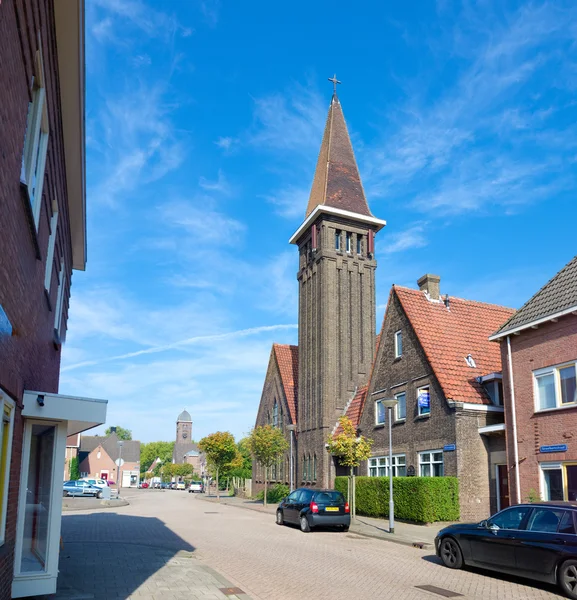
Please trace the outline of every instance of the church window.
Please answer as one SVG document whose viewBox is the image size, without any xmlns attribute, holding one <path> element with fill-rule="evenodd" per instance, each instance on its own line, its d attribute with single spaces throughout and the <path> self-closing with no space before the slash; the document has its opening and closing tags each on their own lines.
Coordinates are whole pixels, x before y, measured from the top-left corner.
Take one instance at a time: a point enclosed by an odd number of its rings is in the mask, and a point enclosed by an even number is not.
<svg viewBox="0 0 577 600">
<path fill-rule="evenodd" d="M 357 243 L 357 255 L 362 255 L 362 237 L 361 235 L 357 235 L 356 241 Z"/>
<path fill-rule="evenodd" d="M 279 427 L 283 432 L 283 410 L 281 405 L 279 413 Z"/>
<path fill-rule="evenodd" d="M 351 253 L 352 251 L 352 234 L 349 232 L 347 232 L 346 235 L 346 251 L 347 253 Z"/>
<path fill-rule="evenodd" d="M 274 428 L 278 427 L 278 405 L 276 401 L 276 399 L 273 408 L 273 422 L 272 424 Z"/>
<path fill-rule="evenodd" d="M 335 233 L 335 249 L 338 251 L 342 250 L 341 249 L 341 232 L 340 230 L 336 230 Z"/>
</svg>

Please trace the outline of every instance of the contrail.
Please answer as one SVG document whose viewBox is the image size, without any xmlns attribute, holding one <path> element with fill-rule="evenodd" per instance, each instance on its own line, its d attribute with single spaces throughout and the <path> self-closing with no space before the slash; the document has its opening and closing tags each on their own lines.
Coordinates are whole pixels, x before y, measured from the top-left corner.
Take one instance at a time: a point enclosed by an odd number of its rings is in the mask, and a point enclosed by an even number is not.
<svg viewBox="0 0 577 600">
<path fill-rule="evenodd" d="M 219 334 L 192 337 L 169 344 L 165 345 L 151 347 L 146 349 L 109 357 L 97 360 L 89 360 L 70 365 L 62 368 L 61 372 L 68 371 L 88 366 L 92 366 L 108 362 L 126 359 L 142 355 L 158 353 L 184 346 L 192 345 L 199 342 L 217 341 L 231 338 L 242 337 L 269 331 L 289 329 L 295 329 L 299 326 L 296 324 L 285 324 L 283 325 L 276 325 L 256 327 Z"/>
</svg>

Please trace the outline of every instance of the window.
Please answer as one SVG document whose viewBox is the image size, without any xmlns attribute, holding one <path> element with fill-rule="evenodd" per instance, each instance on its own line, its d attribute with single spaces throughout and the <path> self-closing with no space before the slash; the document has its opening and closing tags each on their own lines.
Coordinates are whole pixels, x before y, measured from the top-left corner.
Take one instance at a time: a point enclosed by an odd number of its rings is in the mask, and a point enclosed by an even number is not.
<svg viewBox="0 0 577 600">
<path fill-rule="evenodd" d="M 14 418 L 14 402 L 5 395 L 4 393 L 0 392 L 0 408 L 2 416 L 2 423 L 0 429 L 0 545 L 4 543 L 5 539 L 6 520 L 8 499 L 8 493 L 9 477 L 12 443 L 12 437 Z"/>
<path fill-rule="evenodd" d="M 526 530 L 531 531 L 554 533 L 556 533 L 564 513 L 564 510 L 557 510 L 546 508 L 535 508 L 531 514 Z"/>
<path fill-rule="evenodd" d="M 43 71 L 41 54 L 36 53 L 38 74 L 34 79 L 33 84 L 32 101 L 29 105 L 21 169 L 21 181 L 27 188 L 36 227 L 38 227 L 47 150 L 49 131 L 45 89 L 43 83 Z"/>
<path fill-rule="evenodd" d="M 395 334 L 394 340 L 395 346 L 395 358 L 398 358 L 402 356 L 403 349 L 402 340 L 402 331 L 397 331 Z"/>
<path fill-rule="evenodd" d="M 277 428 L 278 426 L 278 405 L 276 400 L 275 400 L 273 408 L 273 427 Z"/>
<path fill-rule="evenodd" d="M 48 243 L 45 270 L 45 278 L 44 287 L 49 293 L 50 291 L 52 276 L 54 257 L 55 246 L 58 220 L 58 205 L 55 203 L 50 223 L 50 235 Z"/>
<path fill-rule="evenodd" d="M 542 464 L 541 467 L 543 475 L 544 489 L 544 500 L 560 501 L 564 500 L 563 479 L 563 475 L 561 465 L 559 464 L 549 467 Z"/>
<path fill-rule="evenodd" d="M 385 477 L 389 475 L 389 456 L 384 456 L 382 457 L 369 458 L 369 476 L 374 477 Z M 402 477 L 406 476 L 406 456 L 402 453 L 397 455 L 393 455 L 392 460 L 392 465 L 393 477 Z"/>
<path fill-rule="evenodd" d="M 313 475 L 312 480 L 315 481 L 316 481 L 317 477 L 317 460 L 316 453 L 313 458 Z"/>
<path fill-rule="evenodd" d="M 524 506 L 515 507 L 509 508 L 497 514 L 486 522 L 489 526 L 494 525 L 501 529 L 512 529 L 516 530 L 521 528 L 521 525 L 531 508 Z"/>
<path fill-rule="evenodd" d="M 536 410 L 544 410 L 554 408 L 558 408 L 569 405 L 573 405 L 577 403 L 577 376 L 575 363 L 570 363 L 565 365 L 544 369 L 534 372 L 535 382 Z"/>
<path fill-rule="evenodd" d="M 346 235 L 346 251 L 347 253 L 351 253 L 352 251 L 352 234 L 349 232 L 347 232 Z"/>
<path fill-rule="evenodd" d="M 356 249 L 357 255 L 362 255 L 362 236 L 358 234 L 357 233 L 356 241 L 357 251 Z"/>
<path fill-rule="evenodd" d="M 395 394 L 395 398 L 398 402 L 396 406 L 396 420 L 401 421 L 406 419 L 406 392 L 401 392 L 403 393 Z"/>
<path fill-rule="evenodd" d="M 62 328 L 62 319 L 64 308 L 64 299 L 66 283 L 66 279 L 64 269 L 64 259 L 61 263 L 58 280 L 59 282 L 55 315 L 54 329 L 57 335 L 59 340 L 63 338 L 61 330 Z"/>
<path fill-rule="evenodd" d="M 303 481 L 306 481 L 308 478 L 307 462 L 307 458 L 306 455 L 303 455 Z"/>
<path fill-rule="evenodd" d="M 284 430 L 283 425 L 283 413 L 282 406 L 280 406 L 279 409 L 279 427 L 282 432 Z"/>
<path fill-rule="evenodd" d="M 340 230 L 336 230 L 335 233 L 335 249 L 338 251 L 342 250 L 341 249 L 341 232 Z"/>
<path fill-rule="evenodd" d="M 435 451 L 428 451 L 419 453 L 420 476 L 425 477 L 442 477 L 444 474 L 444 468 L 443 453 L 440 449 Z"/>
<path fill-rule="evenodd" d="M 430 393 L 428 385 L 427 387 L 422 387 L 417 390 L 417 395 L 418 415 L 430 415 Z"/>
<path fill-rule="evenodd" d="M 559 527 L 559 533 L 564 534 L 576 534 L 574 515 L 574 511 L 566 511 L 561 519 Z"/>
<path fill-rule="evenodd" d="M 484 387 L 492 403 L 497 406 L 503 406 L 503 391 L 502 384 L 501 380 L 494 380 L 483 383 Z"/>
<path fill-rule="evenodd" d="M 382 400 L 377 400 L 375 403 L 375 422 L 377 425 L 381 425 L 385 424 L 386 420 L 386 408 Z"/>
</svg>

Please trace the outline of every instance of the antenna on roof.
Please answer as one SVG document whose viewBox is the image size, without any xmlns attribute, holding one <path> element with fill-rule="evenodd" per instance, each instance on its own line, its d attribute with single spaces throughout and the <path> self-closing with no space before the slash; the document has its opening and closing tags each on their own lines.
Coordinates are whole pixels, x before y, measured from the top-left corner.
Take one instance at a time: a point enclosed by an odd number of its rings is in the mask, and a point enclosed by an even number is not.
<svg viewBox="0 0 577 600">
<path fill-rule="evenodd" d="M 449 311 L 450 309 L 450 301 L 449 294 L 445 294 L 443 301 L 444 301 L 445 306 Z"/>
</svg>

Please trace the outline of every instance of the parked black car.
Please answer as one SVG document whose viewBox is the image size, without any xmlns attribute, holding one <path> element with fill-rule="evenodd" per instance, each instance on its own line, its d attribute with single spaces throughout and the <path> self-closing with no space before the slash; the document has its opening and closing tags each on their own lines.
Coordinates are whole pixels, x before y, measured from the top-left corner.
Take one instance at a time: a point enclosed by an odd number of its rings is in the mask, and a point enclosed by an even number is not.
<svg viewBox="0 0 577 600">
<path fill-rule="evenodd" d="M 521 504 L 502 510 L 490 518 L 477 524 L 455 524 L 441 530 L 435 540 L 436 553 L 447 567 L 458 569 L 465 564 L 557 584 L 568 597 L 577 600 L 577 502 L 542 502 L 529 504 Z"/>
<path fill-rule="evenodd" d="M 305 488 L 300 488 L 294 491 L 279 504 L 276 515 L 277 524 L 282 525 L 286 523 L 298 524 L 303 532 L 308 532 L 313 528 L 319 526 L 338 526 L 347 532 L 350 525 L 350 514 L 349 505 L 341 492 L 334 490 L 329 490 Z"/>
</svg>

